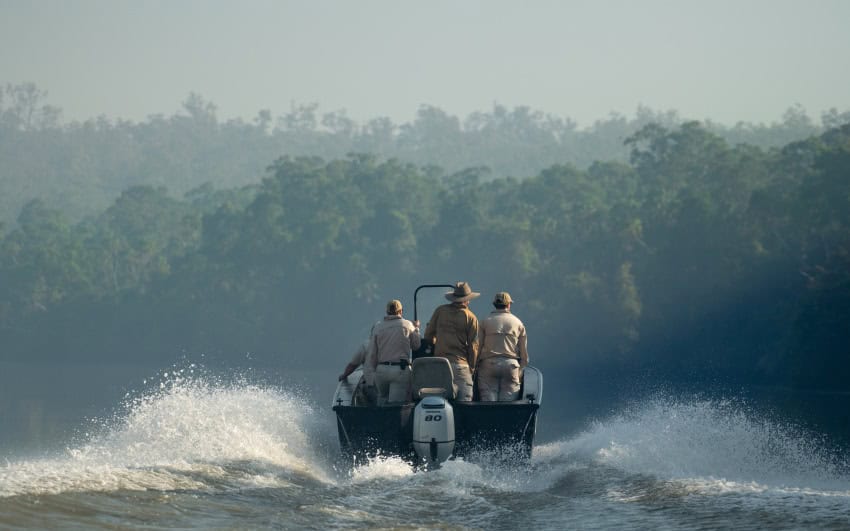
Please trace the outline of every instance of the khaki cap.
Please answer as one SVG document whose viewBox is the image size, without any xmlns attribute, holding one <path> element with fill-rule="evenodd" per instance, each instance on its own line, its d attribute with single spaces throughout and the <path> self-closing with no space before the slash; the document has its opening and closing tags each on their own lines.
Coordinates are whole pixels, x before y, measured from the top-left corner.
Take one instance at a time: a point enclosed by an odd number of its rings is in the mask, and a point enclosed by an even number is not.
<svg viewBox="0 0 850 531">
<path fill-rule="evenodd" d="M 387 315 L 394 315 L 403 310 L 402 303 L 398 300 L 393 299 L 389 301 L 386 306 L 386 311 Z"/>
<path fill-rule="evenodd" d="M 506 306 L 512 303 L 513 301 L 509 293 L 507 292 L 500 292 L 495 295 L 493 302 L 494 306 L 496 304 Z"/>
</svg>

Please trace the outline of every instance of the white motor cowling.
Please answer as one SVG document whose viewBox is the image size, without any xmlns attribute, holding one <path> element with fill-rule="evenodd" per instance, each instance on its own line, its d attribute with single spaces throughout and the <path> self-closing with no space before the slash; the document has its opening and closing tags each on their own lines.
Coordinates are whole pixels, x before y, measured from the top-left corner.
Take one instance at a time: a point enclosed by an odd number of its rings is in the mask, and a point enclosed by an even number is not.
<svg viewBox="0 0 850 531">
<path fill-rule="evenodd" d="M 416 406 L 413 417 L 413 448 L 420 459 L 429 464 L 438 464 L 448 459 L 452 454 L 455 443 L 455 431 L 453 409 L 451 405 L 445 398 L 438 396 L 426 396 Z"/>
</svg>

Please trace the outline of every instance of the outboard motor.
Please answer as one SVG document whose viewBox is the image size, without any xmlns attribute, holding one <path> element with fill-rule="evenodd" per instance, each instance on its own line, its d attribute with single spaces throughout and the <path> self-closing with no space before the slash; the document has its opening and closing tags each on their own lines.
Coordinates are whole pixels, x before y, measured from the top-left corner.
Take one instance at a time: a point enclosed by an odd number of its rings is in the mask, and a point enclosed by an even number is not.
<svg viewBox="0 0 850 531">
<path fill-rule="evenodd" d="M 422 461 L 431 465 L 439 464 L 452 456 L 455 443 L 455 428 L 453 408 L 449 400 L 454 398 L 455 394 L 452 378 L 452 372 L 450 364 L 446 358 L 424 357 L 413 360 L 412 385 L 413 399 L 419 401 L 413 412 L 413 430 L 412 445 L 415 452 Z"/>
<path fill-rule="evenodd" d="M 451 404 L 444 398 L 440 396 L 426 396 L 419 402 L 414 411 L 413 420 L 413 448 L 420 459 L 430 465 L 438 464 L 448 459 L 453 453 L 455 442 L 455 431 L 453 409 Z"/>
</svg>

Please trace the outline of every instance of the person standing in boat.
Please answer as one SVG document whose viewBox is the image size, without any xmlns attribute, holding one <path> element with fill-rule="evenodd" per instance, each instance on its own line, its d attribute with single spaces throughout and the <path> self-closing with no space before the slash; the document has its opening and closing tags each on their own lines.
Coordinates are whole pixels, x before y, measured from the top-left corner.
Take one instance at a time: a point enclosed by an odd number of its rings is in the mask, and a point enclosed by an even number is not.
<svg viewBox="0 0 850 531">
<path fill-rule="evenodd" d="M 338 376 L 338 381 L 342 381 L 346 379 L 359 367 L 364 364 L 369 343 L 369 340 L 367 340 L 361 343 L 342 373 Z"/>
<path fill-rule="evenodd" d="M 479 358 L 476 372 L 479 398 L 482 401 L 510 401 L 519 400 L 521 371 L 528 363 L 527 340 L 526 330 L 521 320 L 511 313 L 512 298 L 508 292 L 501 292 L 496 294 L 492 303 L 495 309 L 487 318 L 481 321 L 478 338 L 479 348 Z"/>
<path fill-rule="evenodd" d="M 476 365 L 478 324 L 477 318 L 469 309 L 469 301 L 481 294 L 473 291 L 467 282 L 457 282 L 453 291 L 446 293 L 445 297 L 450 303 L 436 308 L 426 328 L 425 339 L 434 345 L 434 356 L 445 357 L 451 362 L 456 397 L 457 401 L 471 401 L 473 396 L 472 370 Z"/>
<path fill-rule="evenodd" d="M 398 299 L 387 302 L 385 318 L 374 326 L 367 351 L 365 367 L 371 368 L 374 372 L 374 379 L 377 390 L 379 406 L 388 402 L 401 402 L 408 399 L 411 378 L 410 359 L 411 351 L 419 348 L 421 341 L 418 321 L 412 322 L 402 318 L 402 304 Z"/>
<path fill-rule="evenodd" d="M 343 371 L 338 378 L 338 381 L 343 381 L 359 367 L 363 364 L 365 377 L 368 371 L 365 365 L 366 356 L 371 338 L 375 327 L 382 321 L 376 321 L 370 329 L 369 335 L 368 339 L 362 342 Z M 367 382 L 369 385 L 373 385 L 371 374 Z"/>
<path fill-rule="evenodd" d="M 367 351 L 369 346 L 369 341 L 368 339 L 361 343 L 342 373 L 337 379 L 341 382 L 345 380 L 359 367 L 363 365 L 363 371 L 361 376 L 356 385 L 354 393 L 354 402 L 358 404 L 371 405 L 375 405 L 377 398 L 377 394 L 374 383 L 374 371 L 368 370 L 365 364 Z"/>
</svg>

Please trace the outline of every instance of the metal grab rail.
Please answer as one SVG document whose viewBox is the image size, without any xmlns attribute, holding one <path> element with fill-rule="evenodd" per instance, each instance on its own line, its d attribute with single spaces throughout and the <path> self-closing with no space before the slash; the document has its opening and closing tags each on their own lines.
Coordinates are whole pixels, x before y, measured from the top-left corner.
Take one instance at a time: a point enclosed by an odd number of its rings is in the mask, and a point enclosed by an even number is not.
<svg viewBox="0 0 850 531">
<path fill-rule="evenodd" d="M 455 288 L 455 285 L 451 284 L 425 284 L 417 287 L 414 293 L 414 320 L 418 320 L 418 310 L 417 303 L 418 293 L 421 289 L 426 288 L 436 288 L 440 287 L 451 288 Z"/>
</svg>

